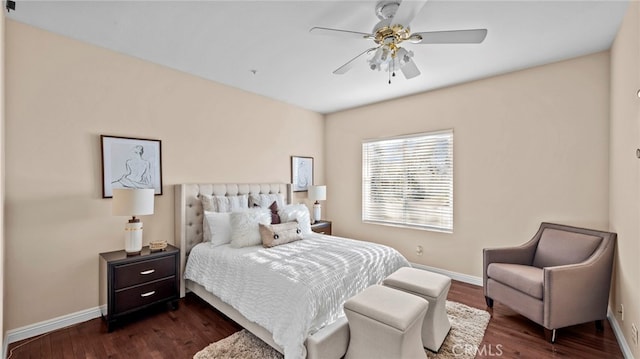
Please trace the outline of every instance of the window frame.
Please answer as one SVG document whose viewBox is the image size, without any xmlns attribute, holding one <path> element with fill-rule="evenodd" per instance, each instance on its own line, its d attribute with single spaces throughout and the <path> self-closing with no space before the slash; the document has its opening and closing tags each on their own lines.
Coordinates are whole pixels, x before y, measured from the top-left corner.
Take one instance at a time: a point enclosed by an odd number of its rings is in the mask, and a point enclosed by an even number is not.
<svg viewBox="0 0 640 359">
<path fill-rule="evenodd" d="M 454 225 L 454 129 L 448 129 L 390 137 L 362 140 L 362 222 L 366 223 L 447 233 L 453 233 Z M 389 169 L 384 176 L 378 178 L 383 189 L 378 188 L 378 194 L 371 193 L 373 184 L 372 167 L 380 167 L 376 170 Z M 396 201 L 382 198 L 381 193 L 398 197 Z M 370 158 L 375 150 L 382 154 L 375 159 Z M 375 207 L 372 201 L 379 203 L 381 207 Z M 416 153 L 422 153 L 420 157 L 416 159 Z M 388 166 L 379 162 L 389 162 Z M 427 172 L 423 169 L 432 168 Z M 392 142 L 398 142 L 397 147 Z M 416 203 L 417 199 L 423 203 Z"/>
</svg>

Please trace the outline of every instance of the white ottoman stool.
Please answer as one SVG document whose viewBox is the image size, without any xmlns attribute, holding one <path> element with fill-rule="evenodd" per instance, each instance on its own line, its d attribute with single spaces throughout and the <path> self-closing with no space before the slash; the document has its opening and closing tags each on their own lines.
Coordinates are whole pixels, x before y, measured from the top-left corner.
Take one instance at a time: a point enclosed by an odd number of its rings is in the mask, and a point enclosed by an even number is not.
<svg viewBox="0 0 640 359">
<path fill-rule="evenodd" d="M 407 267 L 402 267 L 385 279 L 382 284 L 389 287 L 407 292 L 426 299 L 429 303 L 428 311 L 422 325 L 422 342 L 425 347 L 435 352 L 437 352 L 447 335 L 451 327 L 449 319 L 446 313 L 446 300 L 452 279 L 443 275 L 423 270 Z"/>
<path fill-rule="evenodd" d="M 421 334 L 422 323 L 429 304 L 425 299 L 380 285 L 375 285 L 368 288 L 346 301 L 344 305 L 344 310 L 349 323 L 350 340 L 345 359 L 365 359 L 378 358 L 383 359 L 400 358 L 404 359 L 413 358 L 427 358 L 421 342 Z"/>
</svg>

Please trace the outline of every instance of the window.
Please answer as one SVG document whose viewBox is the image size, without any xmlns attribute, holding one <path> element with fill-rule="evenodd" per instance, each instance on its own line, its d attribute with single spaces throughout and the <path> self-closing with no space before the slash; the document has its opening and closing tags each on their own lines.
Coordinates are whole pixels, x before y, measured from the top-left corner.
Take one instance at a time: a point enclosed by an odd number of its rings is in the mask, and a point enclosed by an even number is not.
<svg viewBox="0 0 640 359">
<path fill-rule="evenodd" d="M 385 139 L 368 140 L 363 142 L 363 222 L 408 227 L 453 233 L 453 130 L 436 132 L 425 133 Z"/>
</svg>

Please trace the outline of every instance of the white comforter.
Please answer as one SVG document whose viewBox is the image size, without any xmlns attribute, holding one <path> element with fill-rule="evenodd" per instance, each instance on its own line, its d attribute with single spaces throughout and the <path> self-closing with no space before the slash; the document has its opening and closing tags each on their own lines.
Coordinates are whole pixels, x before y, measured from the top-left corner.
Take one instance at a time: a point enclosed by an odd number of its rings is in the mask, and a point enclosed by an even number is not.
<svg viewBox="0 0 640 359">
<path fill-rule="evenodd" d="M 190 253 L 184 277 L 198 283 L 243 314 L 247 319 L 261 325 L 272 333 L 275 342 L 282 347 L 287 359 L 306 358 L 304 343 L 307 336 L 344 315 L 342 305 L 347 299 L 371 285 L 381 281 L 400 267 L 409 266 L 408 262 L 400 253 L 389 247 L 373 243 L 313 234 L 302 240 L 267 249 L 259 246 L 236 249 L 226 245 L 214 247 L 207 243 L 197 244 Z"/>
</svg>

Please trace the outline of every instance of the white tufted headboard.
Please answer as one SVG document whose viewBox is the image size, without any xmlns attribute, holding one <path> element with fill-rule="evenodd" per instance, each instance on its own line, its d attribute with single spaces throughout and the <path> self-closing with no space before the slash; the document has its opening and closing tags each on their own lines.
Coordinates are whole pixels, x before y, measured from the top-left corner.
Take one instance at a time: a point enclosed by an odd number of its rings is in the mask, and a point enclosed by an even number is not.
<svg viewBox="0 0 640 359">
<path fill-rule="evenodd" d="M 200 199 L 200 194 L 214 195 L 219 196 L 233 196 L 245 194 L 282 194 L 287 204 L 291 204 L 293 195 L 291 185 L 283 183 L 275 183 L 271 184 L 177 184 L 175 190 L 175 245 L 181 248 L 180 257 L 180 276 L 183 274 L 187 256 L 192 248 L 203 240 L 203 211 Z M 184 296 L 184 279 L 181 277 L 181 296 Z"/>
</svg>

